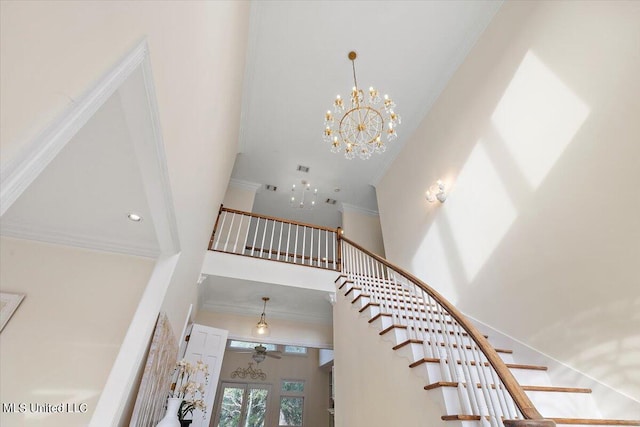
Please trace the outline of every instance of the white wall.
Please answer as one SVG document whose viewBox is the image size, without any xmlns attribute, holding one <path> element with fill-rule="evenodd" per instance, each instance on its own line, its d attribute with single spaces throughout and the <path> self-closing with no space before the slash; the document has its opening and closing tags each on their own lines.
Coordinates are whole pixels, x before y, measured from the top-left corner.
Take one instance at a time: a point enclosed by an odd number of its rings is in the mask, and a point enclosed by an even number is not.
<svg viewBox="0 0 640 427">
<path fill-rule="evenodd" d="M 0 280 L 2 292 L 25 293 L 26 297 L 0 335 L 0 393 L 3 403 L 87 403 L 87 413 L 39 414 L 20 414 L 0 413 L 0 424 L 18 426 L 60 425 L 85 426 L 89 421 L 143 291 L 154 265 L 151 259 L 98 252 L 5 237 L 0 239 Z"/>
<path fill-rule="evenodd" d="M 271 331 L 270 337 L 265 338 L 266 342 L 281 344 L 306 346 L 320 348 L 331 348 L 333 344 L 332 325 L 308 322 L 282 320 L 270 317 L 268 321 Z M 258 317 L 244 316 L 235 314 L 212 312 L 202 310 L 197 314 L 196 323 L 217 328 L 229 330 L 229 338 L 235 339 L 257 341 L 261 341 L 252 336 L 252 330 L 257 322 Z"/>
<path fill-rule="evenodd" d="M 384 246 L 382 232 L 379 215 L 371 212 L 363 212 L 362 210 L 343 204 L 342 221 L 344 232 L 344 236 L 374 253 L 383 257 L 385 256 Z"/>
<path fill-rule="evenodd" d="M 640 72 L 640 2 L 506 2 L 377 187 L 386 251 L 389 259 L 411 270 L 475 318 L 633 397 L 640 400 L 640 219 L 639 116 Z M 423 192 L 440 177 L 451 189 L 445 205 L 426 203 Z"/>
</svg>

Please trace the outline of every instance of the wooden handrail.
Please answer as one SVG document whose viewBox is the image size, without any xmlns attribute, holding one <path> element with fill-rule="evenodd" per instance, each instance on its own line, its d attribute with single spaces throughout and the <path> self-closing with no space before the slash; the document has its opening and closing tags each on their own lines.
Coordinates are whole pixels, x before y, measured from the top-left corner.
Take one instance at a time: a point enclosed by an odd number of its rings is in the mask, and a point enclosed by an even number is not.
<svg viewBox="0 0 640 427">
<path fill-rule="evenodd" d="M 281 218 L 258 214 L 237 210 L 221 207 L 220 213 L 224 211 L 231 213 L 239 214 L 252 217 L 275 221 L 287 224 L 302 226 L 332 232 L 336 232 L 336 229 L 328 227 L 315 225 L 306 223 L 288 220 Z M 215 228 L 214 233 L 215 235 Z"/>
<path fill-rule="evenodd" d="M 383 258 L 371 252 L 354 242 L 344 236 L 340 236 L 339 239 L 345 242 L 408 279 L 423 290 L 447 311 L 449 315 L 455 319 L 465 330 L 486 357 L 498 376 L 513 399 L 516 405 L 524 417 L 529 420 L 538 420 L 543 421 L 540 425 L 554 425 L 547 422 L 551 420 L 545 420 L 537 410 L 509 369 L 482 333 L 472 324 L 467 319 L 460 311 L 441 295 L 428 285 L 412 274 L 397 266 Z M 508 425 L 513 426 L 514 422 Z"/>
</svg>

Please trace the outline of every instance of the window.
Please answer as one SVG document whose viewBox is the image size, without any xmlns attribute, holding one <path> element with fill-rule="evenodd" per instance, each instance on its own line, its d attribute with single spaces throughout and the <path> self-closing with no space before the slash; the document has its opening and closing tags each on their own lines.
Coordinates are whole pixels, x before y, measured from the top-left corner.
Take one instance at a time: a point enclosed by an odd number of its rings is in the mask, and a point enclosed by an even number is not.
<svg viewBox="0 0 640 427">
<path fill-rule="evenodd" d="M 277 351 L 277 345 L 273 344 L 269 344 L 253 342 L 249 342 L 236 340 L 230 340 L 228 346 L 231 349 L 251 349 L 253 350 L 256 346 L 261 345 L 265 347 L 267 351 Z"/>
<path fill-rule="evenodd" d="M 291 426 L 302 426 L 303 420 L 304 394 L 305 380 L 283 380 L 281 384 L 281 397 L 280 404 L 279 425 L 280 427 Z"/>
<path fill-rule="evenodd" d="M 229 383 L 223 382 L 221 385 L 221 392 L 218 398 L 215 427 L 264 427 L 266 423 L 266 416 L 268 399 L 268 395 L 270 390 L 269 385 L 261 384 L 237 383 Z"/>
<path fill-rule="evenodd" d="M 298 427 L 303 425 L 303 415 L 304 397 L 300 397 L 282 396 L 280 405 L 279 426 L 284 427 L 294 426 Z"/>
<path fill-rule="evenodd" d="M 283 394 L 302 393 L 304 392 L 304 380 L 283 380 L 282 383 L 281 390 Z"/>
<path fill-rule="evenodd" d="M 284 345 L 284 353 L 291 354 L 306 355 L 307 353 L 307 347 L 299 346 Z"/>
</svg>

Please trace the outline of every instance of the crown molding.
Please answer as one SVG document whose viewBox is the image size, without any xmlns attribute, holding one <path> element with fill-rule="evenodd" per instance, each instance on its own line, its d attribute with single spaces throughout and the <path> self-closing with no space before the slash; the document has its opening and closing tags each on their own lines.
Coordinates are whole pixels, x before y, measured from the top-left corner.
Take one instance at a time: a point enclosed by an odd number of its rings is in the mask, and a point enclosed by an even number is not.
<svg viewBox="0 0 640 427">
<path fill-rule="evenodd" d="M 372 210 L 364 208 L 350 204 L 342 202 L 342 208 L 343 212 L 353 212 L 358 213 L 369 216 L 378 217 L 380 213 L 376 210 Z"/>
<path fill-rule="evenodd" d="M 136 244 L 125 240 L 111 239 L 104 236 L 92 234 L 84 234 L 53 229 L 21 225 L 4 221 L 0 230 L 1 236 L 42 242 L 66 246 L 137 256 L 152 258 L 157 258 L 160 254 L 158 248 L 153 245 L 148 246 Z"/>
<path fill-rule="evenodd" d="M 263 185 L 261 184 L 234 178 L 231 178 L 229 182 L 229 186 L 236 188 L 243 189 L 255 192 Z"/>
</svg>

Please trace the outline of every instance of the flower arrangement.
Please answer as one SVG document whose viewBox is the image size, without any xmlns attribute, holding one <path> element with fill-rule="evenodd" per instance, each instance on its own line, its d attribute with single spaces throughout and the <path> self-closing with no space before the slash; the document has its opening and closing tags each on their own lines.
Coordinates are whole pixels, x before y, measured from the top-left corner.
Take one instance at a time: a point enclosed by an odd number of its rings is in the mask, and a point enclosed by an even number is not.
<svg viewBox="0 0 640 427">
<path fill-rule="evenodd" d="M 201 361 L 197 361 L 195 365 L 183 359 L 176 364 L 173 375 L 173 380 L 169 396 L 171 398 L 178 398 L 183 399 L 178 411 L 178 419 L 182 421 L 187 416 L 197 409 L 201 410 L 206 415 L 206 404 L 204 400 L 205 389 L 208 384 L 209 376 L 208 366 Z"/>
</svg>

